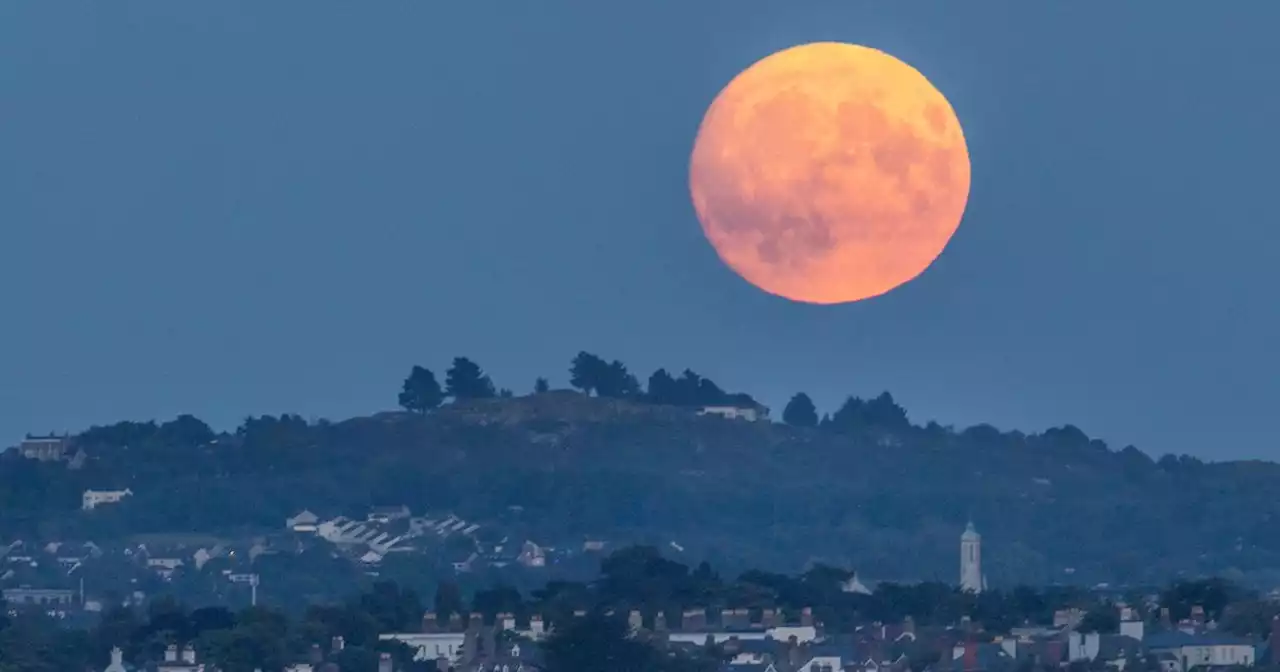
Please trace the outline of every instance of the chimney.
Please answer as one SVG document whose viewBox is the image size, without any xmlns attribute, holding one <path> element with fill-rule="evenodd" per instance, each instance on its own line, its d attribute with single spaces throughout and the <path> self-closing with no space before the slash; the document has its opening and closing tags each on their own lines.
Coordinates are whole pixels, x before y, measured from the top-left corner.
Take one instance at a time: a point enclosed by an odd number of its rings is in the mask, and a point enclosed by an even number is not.
<svg viewBox="0 0 1280 672">
<path fill-rule="evenodd" d="M 482 614 L 476 612 L 468 613 L 467 624 L 467 630 L 479 629 L 482 626 L 483 622 Z"/>
<path fill-rule="evenodd" d="M 530 631 L 534 639 L 541 637 L 545 632 L 544 622 L 542 616 L 538 614 L 533 614 L 530 619 Z"/>
<path fill-rule="evenodd" d="M 641 611 L 632 609 L 628 615 L 628 626 L 633 632 L 641 629 L 643 625 L 643 619 Z"/>
<path fill-rule="evenodd" d="M 422 621 L 422 633 L 434 633 L 439 632 L 439 624 L 436 613 L 432 611 L 428 611 L 424 613 Z"/>
<path fill-rule="evenodd" d="M 181 657 L 183 662 L 194 665 L 196 661 L 196 654 L 194 649 L 189 645 L 184 646 L 182 650 Z"/>
<path fill-rule="evenodd" d="M 660 611 L 655 615 L 654 622 L 654 630 L 657 632 L 665 632 L 668 630 L 668 626 L 665 611 Z"/>
<path fill-rule="evenodd" d="M 323 654 L 320 645 L 317 643 L 312 643 L 308 653 L 308 662 L 314 667 L 316 667 L 323 662 Z"/>
<path fill-rule="evenodd" d="M 1161 626 L 1165 629 L 1172 629 L 1172 623 L 1170 610 L 1167 606 L 1160 609 L 1160 620 Z"/>
<path fill-rule="evenodd" d="M 913 617 L 909 615 L 904 618 L 902 625 L 902 633 L 915 635 L 915 625 Z"/>
<path fill-rule="evenodd" d="M 448 623 L 448 632 L 460 632 L 464 630 L 461 614 L 454 612 L 449 614 Z"/>
<path fill-rule="evenodd" d="M 720 611 L 720 626 L 723 631 L 734 627 L 733 617 L 733 613 L 732 609 L 725 608 Z"/>
<path fill-rule="evenodd" d="M 118 647 L 113 647 L 111 651 L 111 667 L 123 669 L 122 657 L 123 655 L 122 650 Z"/>
<path fill-rule="evenodd" d="M 1205 611 L 1202 605 L 1194 605 L 1191 609 L 1191 620 L 1198 625 L 1203 625 L 1206 621 Z"/>
<path fill-rule="evenodd" d="M 330 652 L 335 653 L 342 651 L 345 646 L 345 640 L 341 635 L 332 637 Z"/>
<path fill-rule="evenodd" d="M 761 624 L 764 628 L 774 628 L 779 626 L 777 612 L 773 609 L 767 609 L 762 609 Z"/>
<path fill-rule="evenodd" d="M 977 646 L 970 635 L 966 640 L 964 645 L 963 664 L 963 670 L 966 672 L 972 672 L 978 670 L 977 650 Z"/>
<path fill-rule="evenodd" d="M 516 627 L 516 621 L 514 615 L 508 611 L 499 615 L 498 624 L 503 631 L 513 631 Z"/>
<path fill-rule="evenodd" d="M 463 639 L 461 655 L 461 661 L 465 667 L 478 658 L 479 648 L 479 633 L 475 630 L 470 628 L 465 631 Z"/>
<path fill-rule="evenodd" d="M 685 631 L 701 631 L 707 629 L 707 618 L 705 609 L 692 609 L 690 610 L 685 610 L 682 617 L 681 629 Z"/>
<path fill-rule="evenodd" d="M 482 643 L 482 653 L 485 658 L 491 660 L 497 657 L 497 627 L 484 628 Z"/>
<path fill-rule="evenodd" d="M 811 607 L 804 607 L 801 612 L 800 623 L 801 627 L 810 627 L 814 625 L 813 613 Z"/>
<path fill-rule="evenodd" d="M 1045 654 L 1046 660 L 1042 661 L 1043 665 L 1051 669 L 1057 667 L 1063 660 L 1063 641 L 1055 639 L 1047 641 L 1045 645 Z"/>
<path fill-rule="evenodd" d="M 735 608 L 733 614 L 733 620 L 735 628 L 746 629 L 750 627 L 750 613 L 748 609 L 744 608 Z"/>
<path fill-rule="evenodd" d="M 449 672 L 450 668 L 450 663 L 449 659 L 442 655 L 439 655 L 436 660 L 436 666 L 437 672 Z"/>
<path fill-rule="evenodd" d="M 393 662 L 390 654 L 385 652 L 380 655 L 378 668 L 378 672 L 393 672 Z"/>
<path fill-rule="evenodd" d="M 177 662 L 178 658 L 178 650 L 177 645 L 171 644 L 166 647 L 164 655 L 165 662 Z"/>
</svg>

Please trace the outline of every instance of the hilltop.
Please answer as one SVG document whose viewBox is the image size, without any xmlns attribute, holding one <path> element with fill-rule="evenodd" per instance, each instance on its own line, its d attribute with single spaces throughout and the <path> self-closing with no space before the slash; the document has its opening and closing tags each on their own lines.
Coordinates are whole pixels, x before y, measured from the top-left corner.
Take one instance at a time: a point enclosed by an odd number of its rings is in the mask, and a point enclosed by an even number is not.
<svg viewBox="0 0 1280 672">
<path fill-rule="evenodd" d="M 659 403 L 633 395 L 601 397 L 573 391 L 547 391 L 520 397 L 465 398 L 418 412 L 394 412 L 336 422 L 309 422 L 292 415 L 251 418 L 233 433 L 216 434 L 190 415 L 164 423 L 127 423 L 91 429 L 73 438 L 81 463 L 27 459 L 14 450 L 0 456 L 0 537 L 85 538 L 144 533 L 279 530 L 285 518 L 307 508 L 326 516 L 391 504 L 422 510 L 447 510 L 480 522 L 520 512 L 522 530 L 543 543 L 579 543 L 585 538 L 679 546 L 691 558 L 707 558 L 727 569 L 750 566 L 792 571 L 816 561 L 852 567 L 865 577 L 883 580 L 956 579 L 958 535 L 970 517 L 984 534 L 984 568 L 993 586 L 1018 582 L 1156 582 L 1180 575 L 1216 574 L 1270 582 L 1280 567 L 1280 503 L 1270 489 L 1280 478 L 1280 466 L 1268 462 L 1203 463 L 1188 457 L 1153 459 L 1131 447 L 1116 451 L 1071 425 L 1031 435 L 984 426 L 963 429 L 911 425 L 889 396 L 846 406 L 813 428 L 700 415 L 696 406 Z M 118 505 L 81 512 L 82 491 L 128 487 L 134 495 Z M 868 412 L 881 402 L 894 412 Z"/>
</svg>

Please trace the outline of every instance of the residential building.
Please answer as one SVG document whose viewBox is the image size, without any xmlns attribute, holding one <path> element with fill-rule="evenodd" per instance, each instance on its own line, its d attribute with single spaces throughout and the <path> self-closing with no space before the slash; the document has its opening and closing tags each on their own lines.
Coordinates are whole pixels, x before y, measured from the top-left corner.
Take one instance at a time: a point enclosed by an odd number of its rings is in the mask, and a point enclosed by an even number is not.
<svg viewBox="0 0 1280 672">
<path fill-rule="evenodd" d="M 716 416 L 728 419 L 740 419 L 753 422 L 768 420 L 769 414 L 768 408 L 760 404 L 740 405 L 720 405 L 703 407 L 697 414 Z"/>
<path fill-rule="evenodd" d="M 85 490 L 82 496 L 82 508 L 87 511 L 92 510 L 101 505 L 118 503 L 126 497 L 132 496 L 133 492 L 127 488 L 123 490 Z"/>
<path fill-rule="evenodd" d="M 71 438 L 66 435 L 52 435 L 38 436 L 28 435 L 21 443 L 18 448 L 20 454 L 26 458 L 41 461 L 59 461 L 67 459 Z"/>
<path fill-rule="evenodd" d="M 1150 652 L 1157 655 L 1170 654 L 1178 665 L 1178 672 L 1188 672 L 1195 667 L 1204 666 L 1252 666 L 1256 660 L 1256 644 L 1250 640 L 1216 633 L 1193 634 L 1176 630 L 1149 634 L 1143 643 Z"/>
</svg>

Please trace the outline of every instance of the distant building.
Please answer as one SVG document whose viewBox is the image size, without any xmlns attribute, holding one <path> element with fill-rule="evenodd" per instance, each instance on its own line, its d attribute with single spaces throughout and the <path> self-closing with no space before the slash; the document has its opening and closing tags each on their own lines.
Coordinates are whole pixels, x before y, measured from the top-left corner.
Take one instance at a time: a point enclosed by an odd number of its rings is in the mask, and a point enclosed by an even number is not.
<svg viewBox="0 0 1280 672">
<path fill-rule="evenodd" d="M 754 422 L 767 420 L 769 416 L 768 408 L 758 404 L 738 406 L 734 405 L 710 406 L 703 407 L 697 414 L 702 415 L 710 415 L 730 419 L 740 419 Z"/>
<path fill-rule="evenodd" d="M 70 437 L 65 435 L 61 436 L 54 435 L 40 436 L 28 435 L 19 446 L 19 452 L 24 458 L 42 461 L 59 461 L 67 459 L 68 451 L 71 441 Z"/>
<path fill-rule="evenodd" d="M 546 563 L 545 552 L 538 545 L 531 541 L 525 541 L 518 557 L 518 562 L 526 567 L 535 568 L 545 567 Z"/>
<path fill-rule="evenodd" d="M 101 505 L 118 503 L 125 498 L 133 495 L 132 491 L 127 488 L 123 490 L 100 491 L 92 490 L 85 490 L 82 496 L 82 508 L 87 511 L 92 510 Z"/>
<path fill-rule="evenodd" d="M 297 515 L 286 520 L 286 527 L 296 532 L 305 533 L 316 533 L 318 525 L 320 521 L 317 515 L 308 510 L 304 510 Z"/>
<path fill-rule="evenodd" d="M 981 536 L 977 533 L 973 523 L 969 522 L 961 536 L 960 553 L 960 590 L 979 594 L 984 588 L 984 580 L 981 569 Z"/>
<path fill-rule="evenodd" d="M 367 520 L 370 522 L 385 523 L 410 517 L 411 513 L 407 506 L 402 505 L 400 506 L 384 506 L 372 508 L 367 515 Z"/>
<path fill-rule="evenodd" d="M 1176 662 L 1179 672 L 1186 672 L 1197 667 L 1252 666 L 1256 659 L 1256 646 L 1252 641 L 1226 635 L 1210 633 L 1202 634 L 1190 634 L 1175 630 L 1151 635 L 1146 638 L 1145 645 L 1150 652 L 1158 656 L 1164 654 L 1171 656 Z"/>
<path fill-rule="evenodd" d="M 72 590 L 60 589 L 48 589 L 23 587 L 2 590 L 4 602 L 10 605 L 64 606 L 73 604 L 76 599 L 76 592 Z"/>
</svg>

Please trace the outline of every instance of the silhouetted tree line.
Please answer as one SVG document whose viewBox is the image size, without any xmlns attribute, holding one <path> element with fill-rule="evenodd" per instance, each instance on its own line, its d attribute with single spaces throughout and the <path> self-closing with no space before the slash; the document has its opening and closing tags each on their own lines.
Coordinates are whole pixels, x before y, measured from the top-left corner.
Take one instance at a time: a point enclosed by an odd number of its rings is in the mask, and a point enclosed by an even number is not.
<svg viewBox="0 0 1280 672">
<path fill-rule="evenodd" d="M 749 394 L 727 392 L 713 381 L 688 368 L 676 376 L 661 367 L 652 373 L 644 386 L 622 361 L 615 359 L 611 361 L 582 350 L 571 360 L 569 371 L 570 385 L 585 394 L 608 398 L 682 407 L 698 407 L 732 405 L 747 407 L 758 404 Z M 911 426 L 905 410 L 887 391 L 867 401 L 850 395 L 831 416 L 820 418 L 814 403 L 808 395 L 802 392 L 792 396 L 781 417 L 786 424 L 799 427 L 819 427 L 839 432 L 869 427 L 900 429 Z M 446 383 L 443 388 L 431 370 L 415 365 L 404 381 L 398 400 L 401 407 L 414 412 L 424 413 L 438 407 L 448 399 L 464 400 L 511 396 L 511 392 L 498 393 L 488 375 L 469 358 L 457 357 L 446 372 Z M 546 378 L 537 378 L 533 393 L 540 394 L 550 390 Z"/>
<path fill-rule="evenodd" d="M 1115 603 L 1082 589 L 1062 588 L 997 590 L 975 595 L 939 583 L 881 584 L 870 595 L 843 591 L 849 571 L 819 565 L 795 577 L 751 570 L 730 581 L 703 562 L 694 569 L 661 556 L 653 547 L 624 548 L 603 559 L 597 579 L 589 582 L 552 581 L 527 596 L 508 586 L 496 585 L 466 597 L 456 583 L 439 583 L 430 606 L 439 619 L 476 614 L 488 625 L 501 613 L 513 613 L 520 624 L 536 613 L 553 627 L 553 635 L 538 645 L 543 669 L 553 672 L 602 669 L 689 672 L 715 669 L 720 650 L 712 647 L 692 656 L 673 656 L 631 635 L 625 621 L 630 610 L 641 610 L 648 625 L 659 611 L 675 626 L 686 608 L 777 608 L 794 618 L 807 606 L 829 631 L 842 631 L 867 622 L 898 623 L 909 617 L 918 625 L 954 625 L 965 617 L 992 635 L 1022 624 L 1051 624 L 1056 609 L 1086 608 L 1083 631 L 1115 632 L 1119 621 Z M 171 598 L 160 597 L 145 608 L 117 607 L 109 609 L 88 629 L 63 628 L 38 612 L 20 612 L 14 619 L 0 614 L 0 671 L 37 672 L 102 668 L 112 647 L 121 647 L 127 660 L 138 665 L 161 659 L 168 645 L 193 646 L 200 660 L 230 672 L 280 668 L 293 661 L 331 661 L 352 672 L 375 671 L 380 653 L 389 653 L 403 670 L 434 670 L 435 661 L 414 661 L 408 646 L 378 639 L 382 633 L 418 631 L 427 604 L 416 592 L 383 580 L 351 599 L 333 604 L 312 604 L 297 616 L 266 606 L 234 611 L 221 606 L 190 608 Z M 1220 579 L 1177 582 L 1161 592 L 1159 604 L 1176 622 L 1198 605 L 1227 631 L 1241 636 L 1264 637 L 1280 606 Z M 1147 612 L 1148 622 L 1159 617 Z"/>
</svg>

